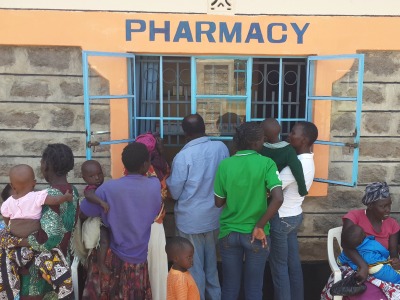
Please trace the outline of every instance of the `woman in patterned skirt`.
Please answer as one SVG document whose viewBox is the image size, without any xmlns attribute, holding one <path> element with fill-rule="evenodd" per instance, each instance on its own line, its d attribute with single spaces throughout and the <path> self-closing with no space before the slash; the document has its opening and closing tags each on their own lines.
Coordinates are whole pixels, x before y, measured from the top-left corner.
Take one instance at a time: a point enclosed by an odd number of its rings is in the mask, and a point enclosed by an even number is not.
<svg viewBox="0 0 400 300">
<path fill-rule="evenodd" d="M 42 215 L 40 221 L 41 229 L 36 233 L 31 235 L 26 239 L 22 239 L 19 243 L 20 246 L 31 246 L 34 250 L 39 251 L 50 250 L 55 247 L 59 248 L 70 264 L 69 246 L 70 246 L 71 233 L 74 227 L 77 215 L 77 209 L 79 197 L 76 189 L 67 180 L 67 174 L 74 168 L 74 157 L 71 149 L 66 144 L 49 144 L 43 152 L 41 162 L 41 171 L 44 178 L 51 186 L 47 189 L 49 195 L 56 196 L 63 194 L 69 191 L 73 194 L 73 201 L 51 206 L 44 205 L 42 209 Z M 20 300 L 31 300 L 42 299 L 46 293 L 53 291 L 53 287 L 43 279 L 39 270 L 33 263 L 21 274 L 21 279 Z"/>
<path fill-rule="evenodd" d="M 122 154 L 122 161 L 127 172 L 126 176 L 103 183 L 96 191 L 96 195 L 108 204 L 110 208 L 107 214 L 99 205 L 90 203 L 85 199 L 81 202 L 80 209 L 82 214 L 89 217 L 101 217 L 103 223 L 110 231 L 110 248 L 106 257 L 106 265 L 111 271 L 111 275 L 99 272 L 95 251 L 89 256 L 87 278 L 83 295 L 83 299 L 123 299 L 148 300 L 152 299 L 148 270 L 147 256 L 151 225 L 160 210 L 161 196 L 161 185 L 157 177 L 150 177 L 146 176 L 150 163 L 148 150 L 144 144 L 134 142 L 125 147 Z"/>
</svg>

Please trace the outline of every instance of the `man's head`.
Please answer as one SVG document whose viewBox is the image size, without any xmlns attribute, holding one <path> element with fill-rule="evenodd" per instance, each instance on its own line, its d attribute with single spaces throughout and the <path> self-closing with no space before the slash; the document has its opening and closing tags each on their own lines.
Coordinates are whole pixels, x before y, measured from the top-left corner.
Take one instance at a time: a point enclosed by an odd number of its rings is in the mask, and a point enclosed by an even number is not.
<svg viewBox="0 0 400 300">
<path fill-rule="evenodd" d="M 150 163 L 149 153 L 146 146 L 143 143 L 134 142 L 129 144 L 123 149 L 122 156 L 122 161 L 124 166 L 128 173 L 145 174 L 148 170 Z"/>
<path fill-rule="evenodd" d="M 182 122 L 182 128 L 185 134 L 185 135 L 189 140 L 200 137 L 205 135 L 205 124 L 203 118 L 198 114 L 192 114 L 185 117 Z"/>
<path fill-rule="evenodd" d="M 311 151 L 311 147 L 317 139 L 318 135 L 318 130 L 316 126 L 310 122 L 302 121 L 295 124 L 290 133 L 288 138 L 288 142 L 293 146 L 298 154 L 307 153 Z"/>
</svg>

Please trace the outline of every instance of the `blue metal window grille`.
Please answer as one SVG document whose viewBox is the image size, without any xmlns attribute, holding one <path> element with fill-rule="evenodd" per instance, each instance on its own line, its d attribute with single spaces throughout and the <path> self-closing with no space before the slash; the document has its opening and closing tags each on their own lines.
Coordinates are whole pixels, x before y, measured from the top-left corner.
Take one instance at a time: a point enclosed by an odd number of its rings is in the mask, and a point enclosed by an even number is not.
<svg viewBox="0 0 400 300">
<path fill-rule="evenodd" d="M 137 107 L 138 134 L 148 131 L 159 132 L 164 139 L 164 143 L 167 147 L 182 146 L 184 143 L 183 133 L 181 129 L 181 120 L 191 112 L 191 67 L 190 58 L 186 57 L 150 56 L 137 56 L 135 69 L 136 73 L 136 86 L 138 86 Z"/>
<path fill-rule="evenodd" d="M 134 131 L 137 127 L 130 121 L 129 124 L 129 135 L 127 139 L 117 140 L 111 140 L 109 125 L 105 127 L 105 130 L 96 128 L 91 122 L 92 116 L 96 107 L 109 105 L 109 101 L 124 100 L 128 100 L 128 114 L 134 117 L 129 119 L 129 120 L 135 120 L 136 110 L 134 109 L 136 100 L 134 92 L 135 90 L 135 73 L 132 68 L 135 64 L 135 55 L 126 53 L 99 52 L 93 51 L 83 51 L 82 56 L 83 77 L 84 89 L 84 111 L 85 119 L 86 141 L 86 158 L 91 160 L 93 153 L 93 149 L 96 147 L 106 147 L 112 144 L 124 143 L 134 141 Z M 127 84 L 126 94 L 116 95 L 107 94 L 107 92 L 101 94 L 95 94 L 92 92 L 92 81 L 96 76 L 91 73 L 97 74 L 90 69 L 89 60 L 93 57 L 110 60 L 109 59 L 123 60 L 126 65 L 127 74 L 125 75 L 127 79 Z"/>
<path fill-rule="evenodd" d="M 314 103 L 318 101 L 344 101 L 356 103 L 354 137 L 351 143 L 334 141 L 317 141 L 317 143 L 331 147 L 353 147 L 352 176 L 351 181 L 338 181 L 316 178 L 316 181 L 355 187 L 357 179 L 358 148 L 360 135 L 361 107 L 364 55 L 350 55 L 315 57 L 274 57 L 255 58 L 247 57 L 185 57 L 152 55 L 142 56 L 126 53 L 83 51 L 83 71 L 86 138 L 86 155 L 89 160 L 92 156 L 92 147 L 131 142 L 141 133 L 149 131 L 158 131 L 165 141 L 166 146 L 181 147 L 184 143 L 181 121 L 186 114 L 198 112 L 204 117 L 208 134 L 214 139 L 226 141 L 231 140 L 237 125 L 244 121 L 261 121 L 269 117 L 275 118 L 282 124 L 282 140 L 290 132 L 291 128 L 297 121 L 312 120 Z M 357 61 L 356 95 L 315 95 L 315 83 L 318 78 L 316 70 L 318 61 L 340 60 L 351 59 Z M 127 75 L 127 93 L 119 95 L 112 95 L 106 92 L 96 95 L 91 87 L 91 81 L 95 76 L 89 67 L 90 57 L 102 57 L 106 59 L 125 59 Z M 90 122 L 95 107 L 119 99 L 128 99 L 129 136 L 122 140 L 110 140 L 108 130 L 96 130 Z"/>
<path fill-rule="evenodd" d="M 308 84 L 306 93 L 307 103 L 307 120 L 312 121 L 314 115 L 319 113 L 315 108 L 318 102 L 325 101 L 332 101 L 332 110 L 339 105 L 343 111 L 351 106 L 351 113 L 354 113 L 354 123 L 351 124 L 351 133 L 347 136 L 334 136 L 331 134 L 330 140 L 317 140 L 316 144 L 325 145 L 331 148 L 330 156 L 335 156 L 332 147 L 340 150 L 336 152 L 337 157 L 346 152 L 351 157 L 346 166 L 352 164 L 351 179 L 347 181 L 341 180 L 330 180 L 322 178 L 314 178 L 315 181 L 348 186 L 356 186 L 358 174 L 358 165 L 362 101 L 364 66 L 364 54 L 352 54 L 348 55 L 318 56 L 312 56 L 308 58 L 307 73 L 308 71 Z M 349 72 L 347 67 L 344 68 L 343 74 L 339 74 L 335 84 L 337 88 L 333 87 L 331 93 L 328 95 L 318 91 L 318 85 L 324 84 L 323 79 L 318 76 L 318 72 L 322 69 L 329 68 L 329 72 L 341 71 L 331 67 L 340 65 L 340 62 L 349 62 L 352 66 Z M 330 157 L 330 164 L 329 169 L 332 169 L 331 165 L 334 158 Z"/>
<path fill-rule="evenodd" d="M 252 58 L 234 57 L 192 57 L 192 82 L 196 83 L 192 85 L 192 113 L 199 113 L 204 118 L 206 126 L 206 133 L 214 139 L 223 140 L 231 140 L 237 125 L 249 118 L 247 110 L 250 97 L 251 62 Z"/>
<path fill-rule="evenodd" d="M 305 108 L 306 104 L 305 90 L 306 86 L 306 58 L 302 57 L 291 58 L 284 57 L 280 58 L 253 58 L 252 79 L 251 104 L 251 120 L 257 121 L 261 121 L 267 118 L 276 118 L 282 127 L 281 134 L 281 139 L 285 140 L 293 125 L 298 121 L 302 121 L 306 120 L 306 112 Z"/>
</svg>

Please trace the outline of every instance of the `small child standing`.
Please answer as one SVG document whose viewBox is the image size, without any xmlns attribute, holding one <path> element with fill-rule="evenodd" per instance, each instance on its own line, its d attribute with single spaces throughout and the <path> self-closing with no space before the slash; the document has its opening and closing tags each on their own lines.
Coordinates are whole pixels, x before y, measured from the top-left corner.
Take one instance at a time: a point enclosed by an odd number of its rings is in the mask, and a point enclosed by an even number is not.
<svg viewBox="0 0 400 300">
<path fill-rule="evenodd" d="M 68 190 L 66 194 L 59 196 L 49 196 L 47 190 L 39 191 L 33 191 L 36 184 L 34 172 L 30 165 L 21 164 L 11 168 L 9 175 L 10 179 L 11 195 L 1 206 L 1 213 L 5 223 L 9 228 L 2 231 L 0 235 L 4 236 L 8 234 L 8 230 L 14 236 L 18 238 L 26 238 L 31 234 L 39 230 L 41 214 L 43 205 L 58 205 L 67 201 L 72 201 L 73 197 Z M 32 258 L 35 256 L 35 263 L 42 272 L 42 277 L 48 282 L 53 284 L 60 291 L 59 298 L 68 298 L 72 293 L 72 285 L 70 285 L 71 275 L 69 271 L 69 267 L 63 254 L 59 249 L 54 248 L 49 252 L 34 253 L 30 248 L 26 248 L 25 254 L 24 258 Z M 6 292 L 7 296 L 13 294 L 14 296 L 18 293 L 19 285 L 13 282 L 14 279 L 19 282 L 19 278 L 14 278 L 11 270 L 15 270 L 22 266 L 20 258 L 15 257 L 15 261 L 3 264 L 1 264 L 1 274 L 8 274 L 7 278 L 1 278 L 1 284 L 5 290 L 1 289 L 1 292 Z M 50 260 L 56 263 L 62 272 L 56 274 L 41 264 Z M 12 250 L 4 249 L 10 259 L 16 252 Z M 59 279 L 64 272 L 64 280 Z M 7 285 L 6 280 L 13 283 Z M 29 262 L 25 259 L 24 264 Z M 7 286 L 10 290 L 7 293 Z"/>
<path fill-rule="evenodd" d="M 173 263 L 173 264 L 168 274 L 167 281 L 167 300 L 177 300 L 179 299 L 196 300 L 200 299 L 200 294 L 196 284 L 189 270 L 187 270 L 193 266 L 194 247 L 188 239 L 179 236 L 173 238 L 166 244 L 165 250 L 169 258 Z"/>
<path fill-rule="evenodd" d="M 399 271 L 394 269 L 390 264 L 389 251 L 377 241 L 376 241 L 374 236 L 366 236 L 364 230 L 359 225 L 354 225 L 346 229 L 342 237 L 348 247 L 357 250 L 360 255 L 369 266 L 369 274 L 377 278 L 378 279 L 396 284 L 400 284 L 400 275 Z M 353 270 L 357 271 L 358 266 L 354 263 L 342 251 L 337 260 L 341 265 L 348 264 Z"/>
<path fill-rule="evenodd" d="M 102 207 L 104 211 L 104 213 L 108 213 L 109 209 L 108 203 L 99 198 L 95 193 L 96 189 L 103 184 L 104 180 L 104 175 L 101 166 L 99 162 L 95 160 L 88 160 L 83 163 L 81 167 L 81 171 L 83 180 L 88 184 L 84 190 L 84 195 L 86 199 L 90 202 L 98 205 Z M 95 237 L 95 235 L 89 238 L 96 241 L 89 246 L 90 247 L 99 245 L 99 251 L 97 252 L 98 266 L 101 273 L 110 274 L 110 270 L 106 267 L 105 260 L 106 256 L 109 246 L 109 235 L 108 230 L 105 226 L 101 224 L 100 218 L 96 218 L 96 220 L 92 223 L 96 230 L 100 228 L 99 236 Z M 86 225 L 94 219 L 90 219 L 85 221 Z"/>
<path fill-rule="evenodd" d="M 277 120 L 273 118 L 267 118 L 261 123 L 264 133 L 264 142 L 263 147 L 260 153 L 264 156 L 271 158 L 276 164 L 279 172 L 288 165 L 298 185 L 298 191 L 301 196 L 306 196 L 308 193 L 305 182 L 302 165 L 297 156 L 295 149 L 287 142 L 279 140 L 279 135 L 281 131 L 281 127 Z"/>
</svg>

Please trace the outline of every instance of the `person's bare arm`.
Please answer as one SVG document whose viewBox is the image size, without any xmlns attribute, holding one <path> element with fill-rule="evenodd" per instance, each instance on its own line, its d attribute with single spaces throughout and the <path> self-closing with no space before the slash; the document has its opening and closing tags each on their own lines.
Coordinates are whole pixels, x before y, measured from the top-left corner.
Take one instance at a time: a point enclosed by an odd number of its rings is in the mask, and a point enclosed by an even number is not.
<svg viewBox="0 0 400 300">
<path fill-rule="evenodd" d="M 271 197 L 268 207 L 266 211 L 256 224 L 256 227 L 263 228 L 264 228 L 267 222 L 277 213 L 283 202 L 283 197 L 282 188 L 279 186 L 273 189 L 270 193 Z"/>
<path fill-rule="evenodd" d="M 73 198 L 73 195 L 69 192 L 71 191 L 67 191 L 64 195 L 56 196 L 52 196 L 48 195 L 45 200 L 44 204 L 49 205 L 58 205 L 63 203 L 67 201 L 71 202 Z"/>
<path fill-rule="evenodd" d="M 356 249 L 350 247 L 344 243 L 343 242 L 344 239 L 342 238 L 342 245 L 343 250 L 346 255 L 353 263 L 357 265 L 358 269 L 357 272 L 356 277 L 358 284 L 360 284 L 364 282 L 367 278 L 369 269 L 367 264 L 364 260 L 360 255 Z M 343 223 L 342 234 L 346 234 L 346 229 L 355 224 L 349 219 L 343 219 Z"/>
<path fill-rule="evenodd" d="M 270 191 L 271 198 L 269 202 L 268 207 L 266 211 L 256 224 L 254 230 L 253 228 L 252 238 L 251 242 L 252 242 L 256 239 L 261 240 L 264 248 L 267 244 L 266 235 L 265 236 L 264 228 L 267 223 L 278 211 L 283 202 L 283 196 L 282 189 L 280 186 L 273 188 L 271 192 Z"/>
<path fill-rule="evenodd" d="M 3 216 L 3 220 L 6 225 L 8 226 L 9 224 L 9 220 L 11 219 Z"/>
<path fill-rule="evenodd" d="M 30 247 L 30 245 L 27 238 L 22 238 L 20 242 L 19 241 L 19 246 L 22 247 Z"/>
<path fill-rule="evenodd" d="M 20 238 L 26 238 L 31 234 L 41 229 L 40 220 L 38 219 L 13 219 L 10 225 L 10 231 L 13 236 Z"/>
<path fill-rule="evenodd" d="M 400 261 L 398 257 L 398 232 L 389 236 L 389 249 L 391 265 L 395 270 L 399 270 L 400 268 Z"/>
<path fill-rule="evenodd" d="M 109 205 L 105 201 L 101 199 L 95 194 L 95 190 L 93 189 L 89 190 L 86 190 L 84 193 L 85 198 L 90 202 L 98 205 L 102 207 L 105 213 L 107 213 L 109 210 Z"/>
<path fill-rule="evenodd" d="M 215 206 L 219 208 L 225 205 L 226 201 L 226 198 L 222 198 L 217 196 L 218 195 L 214 195 L 215 205 Z"/>
</svg>

